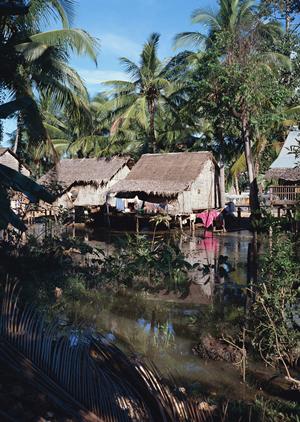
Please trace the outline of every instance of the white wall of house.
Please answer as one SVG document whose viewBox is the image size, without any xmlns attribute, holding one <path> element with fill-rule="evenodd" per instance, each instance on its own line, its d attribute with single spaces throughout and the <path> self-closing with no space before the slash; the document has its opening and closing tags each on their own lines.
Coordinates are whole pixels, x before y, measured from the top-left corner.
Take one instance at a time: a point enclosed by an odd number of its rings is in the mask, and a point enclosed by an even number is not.
<svg viewBox="0 0 300 422">
<path fill-rule="evenodd" d="M 215 168 L 215 164 L 209 160 L 205 164 L 200 174 L 197 178 L 192 184 L 190 190 L 182 192 L 178 195 L 177 204 L 175 205 L 176 213 L 188 214 L 193 212 L 193 210 L 212 208 L 219 206 L 216 200 L 216 191 Z"/>
</svg>

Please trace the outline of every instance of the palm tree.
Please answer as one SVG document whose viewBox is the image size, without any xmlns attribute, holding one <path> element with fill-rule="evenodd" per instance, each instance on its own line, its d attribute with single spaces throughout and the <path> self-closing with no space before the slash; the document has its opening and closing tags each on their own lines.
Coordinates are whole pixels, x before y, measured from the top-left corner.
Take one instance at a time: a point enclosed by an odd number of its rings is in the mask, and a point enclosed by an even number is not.
<svg viewBox="0 0 300 422">
<path fill-rule="evenodd" d="M 113 87 L 112 92 L 113 98 L 107 105 L 107 110 L 113 115 L 113 124 L 110 130 L 114 135 L 120 128 L 127 129 L 134 123 L 138 123 L 146 132 L 148 137 L 148 149 L 155 153 L 157 148 L 156 121 L 158 114 L 167 110 L 176 113 L 176 108 L 174 97 L 179 88 L 175 82 L 171 80 L 170 69 L 170 65 L 171 61 L 164 63 L 159 60 L 157 54 L 159 39 L 159 34 L 153 32 L 145 44 L 140 56 L 140 63 L 137 64 L 127 58 L 121 58 L 120 61 L 128 74 L 130 81 L 110 81 L 106 83 Z"/>
<path fill-rule="evenodd" d="M 203 24 L 208 30 L 208 34 L 193 32 L 178 34 L 175 38 L 176 45 L 189 42 L 195 45 L 206 45 L 207 51 L 216 51 L 221 65 L 228 70 L 225 77 L 233 77 L 233 71 L 238 69 L 240 75 L 246 75 L 243 81 L 246 85 L 246 78 L 250 68 L 257 69 L 262 69 L 266 66 L 269 72 L 276 65 L 288 62 L 287 58 L 266 50 L 265 43 L 281 33 L 278 23 L 261 21 L 255 12 L 253 0 L 220 0 L 220 7 L 216 14 L 203 10 L 197 10 L 192 13 L 192 22 Z M 250 118 L 251 112 L 248 106 L 247 98 L 239 98 L 238 108 L 235 104 L 228 104 L 227 109 L 228 115 L 232 116 L 239 122 L 244 148 L 250 185 L 250 200 L 252 212 L 259 208 L 258 194 L 254 162 L 251 146 L 251 127 Z M 220 143 L 224 146 L 224 129 L 221 121 L 216 118 L 216 136 Z M 224 175 L 224 154 L 221 154 L 221 166 Z M 221 92 L 221 99 L 225 96 Z"/>
<path fill-rule="evenodd" d="M 5 65 L 1 67 L 0 74 L 2 84 L 1 88 L 6 90 L 13 99 L 10 103 L 0 105 L 0 117 L 5 118 L 17 110 L 21 116 L 19 120 L 31 133 L 32 140 L 37 141 L 49 138 L 46 130 L 40 117 L 36 99 L 43 95 L 51 96 L 59 108 L 66 106 L 75 113 L 80 113 L 86 108 L 87 92 L 78 74 L 68 65 L 69 54 L 72 50 L 80 54 L 86 53 L 96 62 L 97 43 L 91 36 L 81 29 L 74 29 L 69 27 L 69 19 L 72 15 L 74 0 L 32 0 L 28 15 L 16 18 L 8 17 L 1 17 L 2 30 L 0 34 L 0 59 Z M 51 31 L 41 32 L 41 28 L 52 15 L 59 18 L 64 28 Z M 19 141 L 19 131 L 17 131 L 15 150 Z"/>
</svg>

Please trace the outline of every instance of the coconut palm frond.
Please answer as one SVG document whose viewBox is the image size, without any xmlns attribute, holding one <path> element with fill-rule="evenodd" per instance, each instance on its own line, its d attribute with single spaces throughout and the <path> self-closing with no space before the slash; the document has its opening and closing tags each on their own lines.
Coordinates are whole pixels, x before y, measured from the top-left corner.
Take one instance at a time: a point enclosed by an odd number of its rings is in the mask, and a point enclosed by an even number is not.
<svg viewBox="0 0 300 422">
<path fill-rule="evenodd" d="M 55 47 L 61 44 L 65 45 L 79 54 L 85 54 L 91 58 L 97 64 L 97 51 L 99 48 L 99 42 L 92 37 L 85 31 L 81 29 L 75 29 L 60 29 L 43 32 L 35 34 L 30 37 L 31 41 L 49 46 Z"/>
<path fill-rule="evenodd" d="M 149 38 L 147 42 L 145 44 L 141 53 L 141 71 L 145 70 L 154 74 L 157 68 L 158 64 L 158 62 L 157 53 L 160 36 L 158 33 L 152 33 Z"/>
<path fill-rule="evenodd" d="M 4 165 L 0 164 L 0 175 L 1 185 L 8 189 L 12 188 L 13 190 L 21 192 L 28 196 L 34 203 L 39 199 L 40 199 L 46 202 L 51 203 L 54 201 L 54 197 L 42 186 L 38 184 L 31 179 L 23 175 L 19 172 L 12 169 Z"/>
<path fill-rule="evenodd" d="M 219 23 L 218 18 L 216 15 L 213 11 L 210 11 L 201 9 L 197 9 L 192 13 L 191 17 L 192 19 L 192 23 L 197 24 L 199 23 L 211 28 L 211 27 L 215 30 L 219 30 L 220 28 L 220 21 Z"/>
<path fill-rule="evenodd" d="M 240 155 L 239 156 L 235 161 L 231 167 L 230 170 L 230 174 L 233 176 L 237 176 L 243 172 L 247 169 L 245 156 L 244 153 Z"/>
<path fill-rule="evenodd" d="M 119 60 L 121 65 L 124 69 L 131 77 L 133 79 L 140 79 L 141 75 L 140 74 L 140 70 L 138 66 L 132 61 L 129 59 L 125 57 L 121 57 Z"/>
<path fill-rule="evenodd" d="M 53 142 L 54 138 L 59 138 L 61 139 L 65 137 L 66 135 L 65 131 L 58 127 L 50 123 L 45 122 L 44 125 L 50 138 L 51 138 Z"/>
<path fill-rule="evenodd" d="M 199 32 L 181 32 L 175 36 L 173 42 L 174 48 L 180 48 L 185 46 L 198 47 L 204 45 L 205 40 L 206 41 L 207 37 Z"/>
<path fill-rule="evenodd" d="M 288 70 L 289 71 L 293 70 L 292 69 L 292 62 L 289 57 L 283 54 L 275 52 L 267 52 L 263 53 L 260 53 L 259 60 L 262 63 L 264 63 L 272 68 L 273 67 L 277 68 L 280 67 Z"/>
<path fill-rule="evenodd" d="M 61 20 L 62 24 L 64 28 L 68 28 L 74 17 L 74 0 L 51 0 L 51 2 L 55 10 L 59 16 Z"/>
<path fill-rule="evenodd" d="M 154 366 L 148 366 L 129 360 L 117 347 L 108 343 L 100 334 L 84 333 L 75 329 L 62 333 L 57 322 L 47 324 L 42 316 L 31 306 L 20 307 L 18 287 L 6 283 L 0 318 L 0 358 L 3 363 L 23 376 L 35 387 L 47 394 L 50 399 L 68 415 L 79 421 L 101 422 L 112 421 L 172 421 L 193 422 L 212 420 L 210 413 L 199 410 L 196 405 L 175 387 L 174 390 L 167 386 Z"/>
<path fill-rule="evenodd" d="M 59 19 L 63 26 L 63 27 L 68 28 L 72 22 L 74 17 L 74 8 L 76 0 L 31 0 L 30 7 L 25 19 L 27 25 L 40 27 L 44 23 L 48 24 L 54 20 L 52 19 L 58 20 Z"/>
<path fill-rule="evenodd" d="M 16 51 L 17 51 L 23 55 L 24 59 L 28 62 L 33 62 L 41 57 L 49 47 L 48 45 L 38 42 L 25 42 L 27 43 L 22 43 L 15 46 Z"/>
</svg>

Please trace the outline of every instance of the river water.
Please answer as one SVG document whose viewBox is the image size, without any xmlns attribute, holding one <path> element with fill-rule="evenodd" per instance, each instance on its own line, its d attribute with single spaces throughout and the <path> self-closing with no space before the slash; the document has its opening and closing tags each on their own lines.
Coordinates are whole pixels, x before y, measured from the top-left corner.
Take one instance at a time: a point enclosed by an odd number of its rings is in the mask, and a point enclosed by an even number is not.
<svg viewBox="0 0 300 422">
<path fill-rule="evenodd" d="M 243 383 L 239 369 L 228 363 L 217 361 L 204 361 L 192 351 L 199 342 L 201 336 L 208 334 L 217 334 L 218 328 L 233 325 L 239 315 L 245 311 L 240 294 L 247 283 L 247 265 L 249 246 L 252 240 L 251 232 L 241 232 L 218 234 L 211 237 L 203 237 L 203 232 L 185 233 L 177 237 L 179 245 L 187 260 L 192 264 L 198 263 L 212 267 L 210 273 L 204 276 L 201 271 L 196 271 L 191 275 L 193 280 L 190 287 L 190 293 L 184 298 L 170 294 L 166 295 L 162 294 L 156 296 L 145 293 L 131 292 L 102 294 L 91 302 L 77 301 L 69 304 L 68 317 L 77 322 L 87 321 L 97 330 L 104 334 L 107 340 L 116 344 L 125 351 L 152 360 L 162 372 L 168 372 L 195 391 L 226 396 L 227 398 L 247 400 L 254 397 L 257 392 L 255 388 Z M 71 229 L 70 235 L 82 238 L 92 246 L 98 246 L 108 255 L 116 250 L 113 238 L 122 235 L 103 232 L 88 231 L 83 228 Z M 216 285 L 216 269 L 221 255 L 226 256 L 231 269 L 230 273 Z"/>
</svg>

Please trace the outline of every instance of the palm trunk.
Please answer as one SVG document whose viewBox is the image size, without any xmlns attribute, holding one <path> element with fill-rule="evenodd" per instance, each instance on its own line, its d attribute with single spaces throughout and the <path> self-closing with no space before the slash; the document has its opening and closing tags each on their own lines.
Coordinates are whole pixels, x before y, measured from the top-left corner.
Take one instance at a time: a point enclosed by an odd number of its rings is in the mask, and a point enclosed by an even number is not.
<svg viewBox="0 0 300 422">
<path fill-rule="evenodd" d="M 150 134 L 149 132 L 150 138 L 150 143 L 152 148 L 152 152 L 156 154 L 157 146 L 156 138 L 155 133 L 155 115 L 156 109 L 154 101 L 150 101 L 148 106 L 150 117 Z"/>
<path fill-rule="evenodd" d="M 16 155 L 17 153 L 17 152 L 19 144 L 21 132 L 21 118 L 20 113 L 18 113 L 17 122 L 16 134 L 13 147 L 13 151 Z"/>
<path fill-rule="evenodd" d="M 13 151 L 16 155 L 18 147 L 19 139 L 19 126 L 17 126 L 15 140 L 14 139 Z"/>
<path fill-rule="evenodd" d="M 248 119 L 244 116 L 242 119 L 242 137 L 244 145 L 245 152 L 245 156 L 247 167 L 249 181 L 250 189 L 250 205 L 251 213 L 258 213 L 260 209 L 258 194 L 258 189 L 253 158 L 251 147 L 250 132 L 249 133 Z"/>
</svg>

